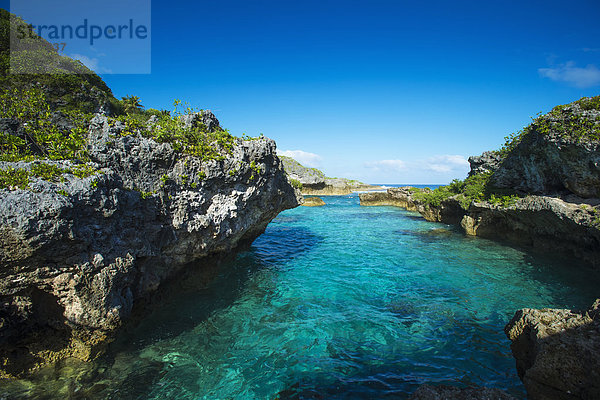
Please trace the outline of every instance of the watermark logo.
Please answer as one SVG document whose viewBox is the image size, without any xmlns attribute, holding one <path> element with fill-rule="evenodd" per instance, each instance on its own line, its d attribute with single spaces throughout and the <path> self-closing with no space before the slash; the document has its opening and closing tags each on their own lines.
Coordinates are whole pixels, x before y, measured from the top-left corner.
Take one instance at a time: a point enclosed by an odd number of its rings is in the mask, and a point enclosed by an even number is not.
<svg viewBox="0 0 600 400">
<path fill-rule="evenodd" d="M 44 73 L 81 73 L 90 72 L 83 68 L 73 68 L 71 64 L 60 56 L 65 56 L 79 61 L 89 69 L 100 74 L 118 73 L 123 74 L 147 74 L 151 72 L 151 0 L 136 0 L 126 1 L 106 0 L 99 2 L 66 0 L 12 0 L 10 12 L 14 15 L 11 21 L 11 49 L 10 72 L 15 74 Z"/>
</svg>

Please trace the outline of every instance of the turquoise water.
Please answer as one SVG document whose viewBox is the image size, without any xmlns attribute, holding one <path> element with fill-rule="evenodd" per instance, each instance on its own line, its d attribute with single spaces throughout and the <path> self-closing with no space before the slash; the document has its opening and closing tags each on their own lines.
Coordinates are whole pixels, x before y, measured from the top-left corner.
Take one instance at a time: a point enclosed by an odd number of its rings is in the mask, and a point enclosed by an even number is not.
<svg viewBox="0 0 600 400">
<path fill-rule="evenodd" d="M 202 273 L 199 278 L 183 278 L 174 293 L 158 300 L 152 315 L 113 345 L 109 355 L 93 365 L 70 361 L 39 373 L 34 383 L 21 383 L 10 390 L 31 396 L 52 390 L 54 394 L 85 393 L 90 397 L 124 399 L 299 399 L 303 398 L 348 399 L 404 398 L 422 383 L 492 386 L 504 389 L 520 398 L 525 397 L 503 329 L 518 308 L 529 307 L 587 308 L 599 294 L 597 290 L 600 278 L 586 270 L 578 271 L 576 263 L 542 258 L 483 239 L 466 237 L 449 226 L 427 222 L 414 213 L 391 207 L 360 207 L 356 195 L 325 198 L 326 207 L 301 207 L 281 213 L 247 251 L 239 254 L 236 259 Z"/>
</svg>

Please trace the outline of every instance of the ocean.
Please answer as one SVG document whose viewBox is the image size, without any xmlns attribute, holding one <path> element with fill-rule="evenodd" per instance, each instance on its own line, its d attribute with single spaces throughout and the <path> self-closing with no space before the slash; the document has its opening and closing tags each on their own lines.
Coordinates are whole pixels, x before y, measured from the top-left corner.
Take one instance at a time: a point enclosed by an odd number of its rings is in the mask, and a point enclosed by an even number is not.
<svg viewBox="0 0 600 400">
<path fill-rule="evenodd" d="M 301 207 L 281 213 L 248 249 L 220 265 L 199 265 L 196 274 L 180 281 L 179 286 L 156 301 L 149 316 L 140 324 L 125 331 L 104 357 L 90 364 L 72 360 L 39 371 L 32 379 L 2 383 L 1 390 L 11 398 L 64 398 L 72 393 L 93 398 L 132 399 L 352 399 L 405 398 L 423 383 L 463 386 L 480 385 L 503 389 L 518 398 L 526 398 L 503 328 L 520 307 L 586 308 L 597 298 L 600 277 L 571 260 L 542 256 L 480 238 L 467 237 L 454 227 L 425 221 L 418 214 L 393 207 L 361 207 L 356 194 L 345 196 L 324 197 L 324 207 Z"/>
</svg>

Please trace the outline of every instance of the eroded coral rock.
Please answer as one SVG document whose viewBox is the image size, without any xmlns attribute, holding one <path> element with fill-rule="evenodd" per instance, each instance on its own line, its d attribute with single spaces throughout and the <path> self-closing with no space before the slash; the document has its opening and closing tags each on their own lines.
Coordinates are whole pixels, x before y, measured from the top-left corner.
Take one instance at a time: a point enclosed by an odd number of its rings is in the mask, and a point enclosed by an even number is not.
<svg viewBox="0 0 600 400">
<path fill-rule="evenodd" d="M 523 309 L 518 311 L 504 330 L 511 342 L 511 348 L 516 361 L 517 371 L 527 390 L 528 397 L 534 400 L 569 399 L 600 399 L 600 299 L 587 311 L 579 312 L 563 309 Z"/>
</svg>

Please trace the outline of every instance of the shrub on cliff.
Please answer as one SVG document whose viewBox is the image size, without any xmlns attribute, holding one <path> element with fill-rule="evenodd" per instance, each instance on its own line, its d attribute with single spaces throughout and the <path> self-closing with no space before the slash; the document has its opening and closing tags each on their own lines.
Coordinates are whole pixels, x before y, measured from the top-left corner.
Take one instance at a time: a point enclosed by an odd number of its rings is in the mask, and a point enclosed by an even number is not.
<svg viewBox="0 0 600 400">
<path fill-rule="evenodd" d="M 85 160 L 86 156 L 85 144 L 89 115 L 76 112 L 52 113 L 46 94 L 40 89 L 33 88 L 29 89 L 10 88 L 0 92 L 0 119 L 3 119 L 3 132 L 0 132 L 0 161 L 9 161 L 30 160 L 34 158 L 45 158 L 56 160 L 76 159 Z"/>
<path fill-rule="evenodd" d="M 487 173 L 474 174 L 463 180 L 454 179 L 449 185 L 439 187 L 433 190 L 416 189 L 413 193 L 413 198 L 418 201 L 434 207 L 438 207 L 446 200 L 452 197 L 456 198 L 464 209 L 468 209 L 472 202 L 480 202 L 485 201 L 504 206 L 508 206 L 514 203 L 519 196 L 513 191 L 495 188 L 491 182 L 492 172 L 485 172 Z"/>
<path fill-rule="evenodd" d="M 52 111 L 45 92 L 39 89 L 13 89 L 0 92 L 0 120 L 2 124 L 0 134 L 0 160 L 9 162 L 41 160 L 76 160 L 76 164 L 89 162 L 87 151 L 88 127 L 92 115 L 74 111 L 60 113 Z M 124 136 L 138 134 L 152 139 L 160 143 L 169 143 L 176 152 L 197 157 L 204 161 L 213 160 L 222 160 L 231 153 L 235 139 L 231 134 L 213 123 L 211 129 L 200 120 L 205 116 L 210 121 L 215 118 L 211 113 L 195 110 L 188 106 L 184 107 L 177 99 L 173 112 L 154 111 L 148 112 L 137 111 L 108 119 L 111 125 L 121 124 L 120 134 Z M 13 168 L 2 172 L 0 188 L 21 189 L 28 187 L 29 177 L 46 178 L 47 174 Z M 60 174 L 73 173 L 70 169 L 60 170 Z"/>
<path fill-rule="evenodd" d="M 297 189 L 302 190 L 303 186 L 302 183 L 298 180 L 294 179 L 290 179 L 290 182 L 293 187 Z"/>
<path fill-rule="evenodd" d="M 168 143 L 172 145 L 175 151 L 201 158 L 204 161 L 215 159 L 222 160 L 226 155 L 231 153 L 235 139 L 226 129 L 222 129 L 218 126 L 210 128 L 199 119 L 206 111 L 193 108 L 175 99 L 173 112 L 134 112 L 120 116 L 112 120 L 126 125 L 121 135 L 136 134 L 151 138 L 160 143 Z"/>
<path fill-rule="evenodd" d="M 11 29 L 30 31 L 25 21 L 3 9 L 0 9 L 0 90 L 39 88 L 47 94 L 48 102 L 52 110 L 71 111 L 78 111 L 86 113 L 96 112 L 103 107 L 108 110 L 117 109 L 119 103 L 103 80 L 79 61 L 60 55 L 56 49 L 48 42 L 33 33 L 31 37 L 11 41 Z"/>
<path fill-rule="evenodd" d="M 497 152 L 505 157 L 519 145 L 525 137 L 534 133 L 538 133 L 544 135 L 556 135 L 561 138 L 577 142 L 588 141 L 600 141 L 600 96 L 594 97 L 585 97 L 569 104 L 556 106 L 548 113 L 544 115 L 538 114 L 537 118 L 533 118 L 531 124 L 519 131 L 511 134 L 505 138 L 505 144 Z"/>
</svg>

